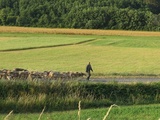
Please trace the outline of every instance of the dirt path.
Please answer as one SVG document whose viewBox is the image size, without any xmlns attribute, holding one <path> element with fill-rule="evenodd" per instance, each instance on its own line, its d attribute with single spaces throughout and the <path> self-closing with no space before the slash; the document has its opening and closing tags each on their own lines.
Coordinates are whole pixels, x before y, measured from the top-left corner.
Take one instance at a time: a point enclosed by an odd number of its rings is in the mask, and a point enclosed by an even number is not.
<svg viewBox="0 0 160 120">
<path fill-rule="evenodd" d="M 92 78 L 88 81 L 90 82 L 94 82 L 109 83 L 115 82 L 120 83 L 147 83 L 156 82 L 160 82 L 160 78 Z"/>
</svg>

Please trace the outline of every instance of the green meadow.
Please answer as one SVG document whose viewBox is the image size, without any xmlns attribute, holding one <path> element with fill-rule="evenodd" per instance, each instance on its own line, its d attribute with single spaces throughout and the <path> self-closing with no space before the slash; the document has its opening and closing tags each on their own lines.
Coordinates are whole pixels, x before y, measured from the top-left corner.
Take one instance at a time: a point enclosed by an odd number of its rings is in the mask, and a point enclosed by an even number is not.
<svg viewBox="0 0 160 120">
<path fill-rule="evenodd" d="M 0 69 L 13 69 L 18 67 L 27 69 L 32 70 L 42 71 L 46 70 L 63 71 L 78 71 L 85 72 L 85 65 L 90 61 L 94 70 L 93 76 L 103 76 L 101 77 L 116 76 L 160 76 L 160 68 L 159 64 L 160 58 L 160 36 L 119 36 L 87 35 L 56 34 L 38 33 L 0 33 L 0 58 L 1 60 L 0 65 Z"/>
<path fill-rule="evenodd" d="M 124 106 L 112 107 L 111 112 L 110 110 L 108 117 L 107 115 L 107 120 L 159 120 L 160 116 L 159 114 L 160 106 L 155 104 L 153 105 L 142 105 L 128 106 Z M 79 119 L 78 112 L 78 108 L 77 110 L 71 111 L 58 112 L 46 113 L 44 112 L 40 118 L 42 119 L 40 120 L 77 120 Z M 104 108 L 88 109 L 84 109 L 82 108 L 80 112 L 80 119 L 83 120 L 103 120 L 104 117 L 108 111 L 109 108 Z M 12 113 L 8 118 L 8 120 L 38 120 L 40 113 L 30 114 L 32 113 L 24 114 L 16 114 Z M 2 114 L 4 115 L 0 115 L 0 119 L 4 119 L 7 115 L 8 114 Z"/>
<path fill-rule="evenodd" d="M 86 40 L 93 39 L 91 38 L 85 38 L 80 36 L 78 37 L 74 36 L 74 37 L 70 35 L 59 35 L 43 34 L 37 34 L 17 33 L 19 34 L 13 33 L 2 33 L 0 36 L 0 41 L 1 45 L 0 50 L 18 50 L 29 49 L 33 48 L 32 49 L 40 47 L 42 48 L 47 46 L 50 47 L 58 45 L 72 44 L 85 41 Z"/>
<path fill-rule="evenodd" d="M 0 33 L 0 69 L 13 69 L 17 67 L 35 71 L 43 71 L 47 70 L 60 71 L 78 71 L 85 72 L 86 63 L 91 62 L 94 71 L 93 73 L 93 77 L 130 76 L 146 76 L 160 76 L 160 36 L 140 36 L 96 35 L 84 35 L 62 34 L 33 33 L 32 33 Z M 157 84 L 151 88 L 146 89 L 145 84 L 142 88 L 141 84 L 137 86 L 135 85 L 134 89 L 123 89 L 121 85 L 114 83 L 109 86 L 111 87 L 116 86 L 121 90 L 114 89 L 115 94 L 112 95 L 113 90 L 109 93 L 113 97 L 119 97 L 121 98 L 115 102 L 119 103 L 124 102 L 124 104 L 117 104 L 121 106 L 112 108 L 107 119 L 114 120 L 157 120 L 160 118 L 159 111 L 160 105 L 156 104 L 159 99 L 159 91 L 158 89 L 153 98 L 149 98 L 148 93 L 152 93 Z M 34 120 L 39 118 L 41 109 L 43 109 L 43 104 L 40 103 L 48 99 L 47 105 L 55 98 L 46 99 L 47 94 L 39 94 L 40 90 L 47 90 L 45 84 L 43 89 L 34 89 L 32 87 L 35 85 L 35 88 L 40 84 L 34 84 L 32 85 L 30 90 L 27 84 L 25 89 L 25 84 L 19 85 L 17 82 L 18 86 L 9 87 L 13 84 L 5 84 L 5 87 L 1 86 L 4 89 L 2 93 L 6 99 L 1 99 L 1 104 L 5 103 L 5 114 L 0 114 L 0 119 L 4 119 L 13 108 L 13 113 L 6 119 L 11 120 Z M 94 100 L 90 99 L 89 100 L 84 98 L 81 103 L 81 112 L 80 114 L 81 120 L 86 120 L 89 118 L 92 120 L 102 120 L 109 108 L 107 103 L 107 100 L 99 99 Z M 75 100 L 73 96 L 64 96 L 56 104 L 58 107 L 59 102 L 66 101 L 66 106 L 59 106 L 68 108 L 67 104 L 75 109 L 68 111 L 54 111 L 48 112 L 46 107 L 46 112 L 42 113 L 41 120 L 72 120 L 79 119 L 78 112 L 78 103 L 79 99 Z M 22 104 L 24 108 L 31 102 L 31 106 L 38 105 L 39 108 L 37 113 L 17 113 L 14 110 L 19 109 L 21 110 L 22 106 L 18 107 Z M 84 85 L 89 90 L 95 87 L 95 92 L 102 92 L 105 86 L 91 85 L 85 82 Z M 124 106 L 126 101 L 120 97 L 127 95 L 133 100 L 132 106 Z M 62 86 L 62 88 L 57 85 L 57 91 L 53 91 L 54 95 L 59 95 L 66 87 Z M 99 108 L 99 104 L 107 104 L 106 108 Z M 86 105 L 95 107 L 92 109 L 85 109 Z M 134 103 L 141 104 L 145 103 L 150 105 L 134 105 Z M 30 94 L 37 91 L 38 97 L 34 93 L 32 97 Z M 28 89 L 31 93 L 27 93 L 23 90 Z M 133 91 L 136 92 L 135 95 L 129 93 Z M 19 94 L 19 98 L 13 98 Z M 145 89 L 142 93 L 140 91 L 141 89 Z M 12 90 L 8 91 L 7 86 Z M 92 102 L 85 103 L 87 100 Z M 72 89 L 66 89 L 71 92 Z M 154 100 L 157 102 L 150 102 Z M 75 105 L 73 107 L 69 104 Z M 124 92 L 128 90 L 128 93 Z M 54 103 L 51 107 L 54 107 Z M 14 96 L 14 91 L 16 95 Z"/>
</svg>

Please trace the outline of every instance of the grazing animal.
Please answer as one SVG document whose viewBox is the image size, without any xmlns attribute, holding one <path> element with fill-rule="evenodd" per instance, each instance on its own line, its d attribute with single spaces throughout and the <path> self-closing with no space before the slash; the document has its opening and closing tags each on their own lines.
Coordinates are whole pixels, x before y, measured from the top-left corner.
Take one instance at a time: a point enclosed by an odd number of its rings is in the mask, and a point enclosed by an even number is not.
<svg viewBox="0 0 160 120">
<path fill-rule="evenodd" d="M 63 80 L 67 80 L 76 79 L 80 77 L 86 76 L 86 74 L 82 72 L 66 72 L 50 71 L 39 72 L 37 71 L 31 71 L 31 72 L 25 69 L 21 68 L 16 68 L 13 70 L 8 70 L 6 69 L 0 70 L 0 79 L 13 80 L 61 80 L 59 79 Z"/>
</svg>

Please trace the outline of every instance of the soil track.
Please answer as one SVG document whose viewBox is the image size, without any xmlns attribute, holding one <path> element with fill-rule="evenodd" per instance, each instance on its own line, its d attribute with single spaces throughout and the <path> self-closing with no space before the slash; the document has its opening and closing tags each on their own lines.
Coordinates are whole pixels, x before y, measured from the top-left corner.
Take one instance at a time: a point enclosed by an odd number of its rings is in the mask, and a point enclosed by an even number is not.
<svg viewBox="0 0 160 120">
<path fill-rule="evenodd" d="M 147 83 L 160 82 L 160 78 L 92 78 L 88 81 L 91 82 L 106 83 L 115 83 L 113 82 L 118 83 Z"/>
</svg>

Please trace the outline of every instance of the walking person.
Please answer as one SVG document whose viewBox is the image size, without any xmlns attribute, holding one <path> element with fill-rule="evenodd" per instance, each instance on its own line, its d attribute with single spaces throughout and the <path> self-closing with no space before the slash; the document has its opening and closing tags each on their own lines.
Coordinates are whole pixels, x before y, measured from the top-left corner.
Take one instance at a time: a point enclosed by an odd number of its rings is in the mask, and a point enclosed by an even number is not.
<svg viewBox="0 0 160 120">
<path fill-rule="evenodd" d="M 87 80 L 89 80 L 91 75 L 91 70 L 93 73 L 92 65 L 91 67 L 90 61 L 86 67 L 86 71 L 88 75 L 87 78 Z"/>
</svg>

